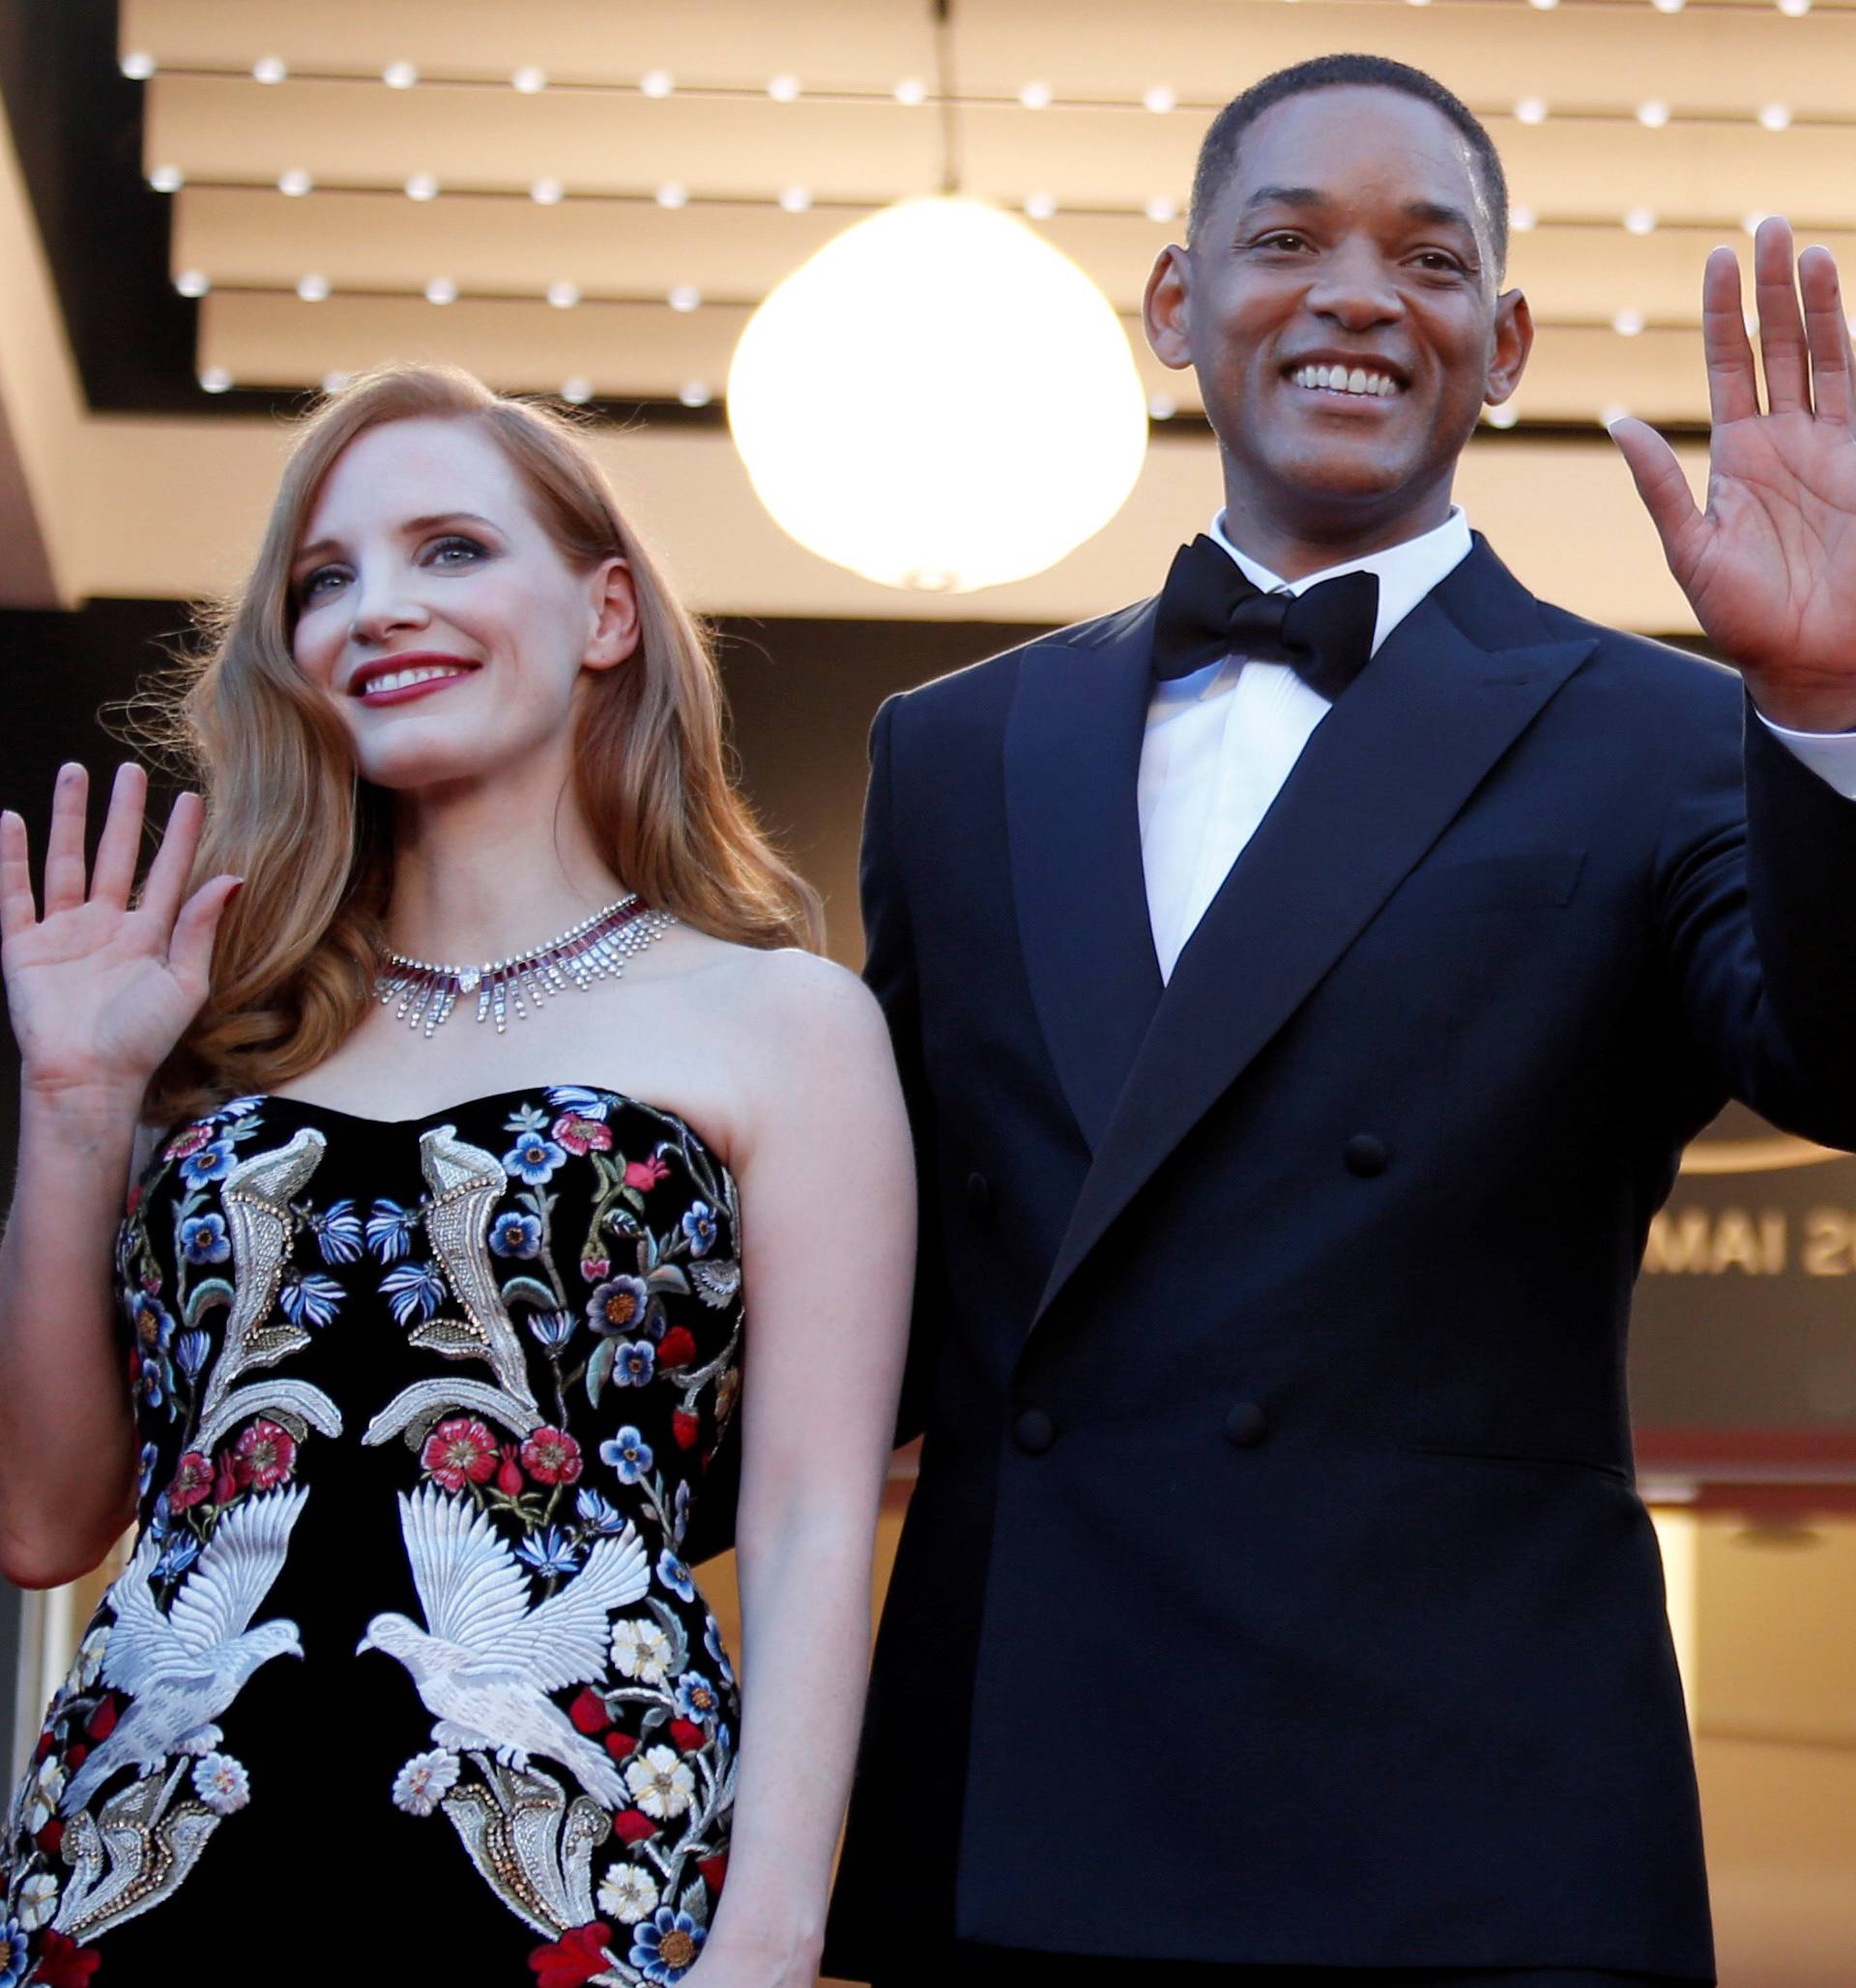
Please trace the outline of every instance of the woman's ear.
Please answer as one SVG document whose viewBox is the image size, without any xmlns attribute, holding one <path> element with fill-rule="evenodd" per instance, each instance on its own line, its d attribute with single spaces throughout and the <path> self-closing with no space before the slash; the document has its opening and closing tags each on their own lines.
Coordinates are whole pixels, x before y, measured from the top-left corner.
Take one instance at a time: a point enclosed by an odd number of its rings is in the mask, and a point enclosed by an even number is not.
<svg viewBox="0 0 1856 1988">
<path fill-rule="evenodd" d="M 639 644 L 640 629 L 636 592 L 628 563 L 616 555 L 596 568 L 589 580 L 589 604 L 592 616 L 590 635 L 583 660 L 584 667 L 599 670 L 612 667 L 631 657 Z"/>
</svg>

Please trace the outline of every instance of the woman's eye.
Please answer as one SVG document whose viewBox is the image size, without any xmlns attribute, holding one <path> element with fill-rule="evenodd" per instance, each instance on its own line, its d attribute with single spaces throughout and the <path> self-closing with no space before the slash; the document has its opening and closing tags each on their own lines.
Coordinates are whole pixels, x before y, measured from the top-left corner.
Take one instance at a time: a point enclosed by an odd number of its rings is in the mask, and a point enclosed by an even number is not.
<svg viewBox="0 0 1856 1988">
<path fill-rule="evenodd" d="M 441 567 L 467 564 L 482 556 L 484 548 L 478 541 L 459 535 L 452 535 L 437 541 L 429 549 L 427 556 L 428 564 Z"/>
<path fill-rule="evenodd" d="M 334 566 L 317 570 L 304 577 L 298 585 L 299 601 L 305 603 L 331 592 L 347 577 L 345 570 Z"/>
</svg>

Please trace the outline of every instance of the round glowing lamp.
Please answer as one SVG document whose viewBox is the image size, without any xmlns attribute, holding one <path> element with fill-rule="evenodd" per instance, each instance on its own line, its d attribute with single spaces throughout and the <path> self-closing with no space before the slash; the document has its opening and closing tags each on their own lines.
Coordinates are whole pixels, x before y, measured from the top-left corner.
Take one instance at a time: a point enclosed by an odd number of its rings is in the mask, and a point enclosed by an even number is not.
<svg viewBox="0 0 1856 1988">
<path fill-rule="evenodd" d="M 769 294 L 741 333 L 726 385 L 730 426 L 757 495 L 782 529 L 818 556 L 887 586 L 965 593 L 1025 577 L 1051 567 L 1104 526 L 1127 499 L 1140 474 L 1148 434 L 1146 401 L 1124 330 L 1108 300 L 1070 259 L 1015 218 L 973 198 L 947 196 L 903 201 L 839 234 Z"/>
</svg>

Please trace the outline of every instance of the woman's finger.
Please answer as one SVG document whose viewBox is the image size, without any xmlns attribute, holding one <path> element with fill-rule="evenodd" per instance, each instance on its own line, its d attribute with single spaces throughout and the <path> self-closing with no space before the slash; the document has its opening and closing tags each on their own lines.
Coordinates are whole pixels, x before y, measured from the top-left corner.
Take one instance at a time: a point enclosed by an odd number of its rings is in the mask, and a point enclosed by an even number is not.
<svg viewBox="0 0 1856 1988">
<path fill-rule="evenodd" d="M 118 909 L 126 909 L 133 884 L 140 849 L 140 834 L 147 782 L 143 769 L 131 761 L 118 767 L 91 878 L 91 898 Z"/>
<path fill-rule="evenodd" d="M 175 920 L 168 949 L 169 969 L 187 986 L 199 988 L 202 1000 L 208 984 L 212 956 L 219 924 L 227 905 L 242 886 L 242 879 L 222 874 L 208 881 L 187 900 Z"/>
<path fill-rule="evenodd" d="M 83 765 L 73 762 L 61 767 L 55 786 L 45 862 L 44 900 L 45 917 L 82 905 L 86 892 L 85 838 L 88 780 Z"/>
<path fill-rule="evenodd" d="M 171 806 L 161 840 L 145 881 L 140 904 L 164 932 L 172 928 L 192 870 L 204 821 L 204 804 L 199 794 L 188 791 L 178 796 Z"/>
<path fill-rule="evenodd" d="M 0 938 L 11 939 L 37 923 L 37 910 L 31 883 L 27 831 L 22 817 L 11 809 L 0 813 Z"/>
</svg>

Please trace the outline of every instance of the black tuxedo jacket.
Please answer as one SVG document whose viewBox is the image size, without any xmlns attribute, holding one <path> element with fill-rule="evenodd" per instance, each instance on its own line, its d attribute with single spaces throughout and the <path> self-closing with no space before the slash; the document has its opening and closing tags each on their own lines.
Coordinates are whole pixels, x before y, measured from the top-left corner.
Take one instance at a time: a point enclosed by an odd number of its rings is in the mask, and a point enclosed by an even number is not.
<svg viewBox="0 0 1856 1988">
<path fill-rule="evenodd" d="M 1749 718 L 1730 672 L 1542 604 L 1478 541 L 1325 717 L 1162 989 L 1149 934 L 1135 807 L 1154 604 L 1060 631 L 887 703 L 876 725 L 864 877 L 870 981 L 886 1009 L 918 1136 L 925 1222 L 907 1412 L 927 1437 L 884 1622 L 825 1971 L 857 1976 L 950 1938 L 1063 1952 L 1289 1965 L 1597 1967 L 1713 1978 L 1695 1780 L 1652 1526 L 1635 1492 L 1624 1378 L 1628 1301 L 1646 1233 L 1686 1142 L 1732 1093 L 1795 1133 L 1856 1147 L 1856 810 Z"/>
</svg>

